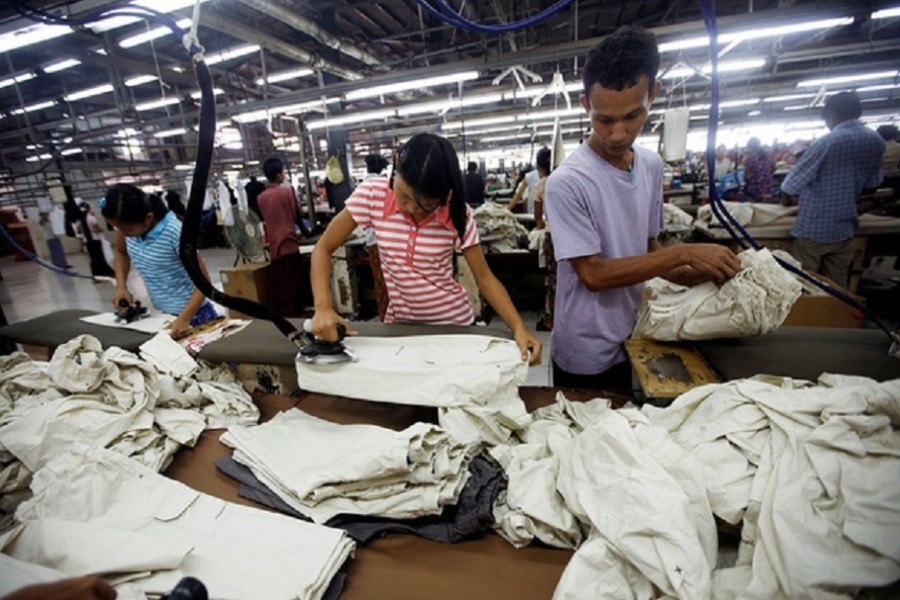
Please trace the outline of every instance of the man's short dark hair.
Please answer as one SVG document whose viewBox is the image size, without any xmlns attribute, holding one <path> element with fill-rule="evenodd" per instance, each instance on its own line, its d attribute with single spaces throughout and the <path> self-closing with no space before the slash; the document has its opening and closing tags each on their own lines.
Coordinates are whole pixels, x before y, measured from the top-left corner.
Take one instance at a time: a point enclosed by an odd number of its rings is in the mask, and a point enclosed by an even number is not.
<svg viewBox="0 0 900 600">
<path fill-rule="evenodd" d="M 842 92 L 826 98 L 824 106 L 824 111 L 830 114 L 836 121 L 841 122 L 857 119 L 862 115 L 862 108 L 860 99 L 856 92 Z"/>
<path fill-rule="evenodd" d="M 881 136 L 884 141 L 889 141 L 896 140 L 900 135 L 900 130 L 894 125 L 881 125 L 876 130 Z"/>
<path fill-rule="evenodd" d="M 263 171 L 266 177 L 269 182 L 275 183 L 279 174 L 284 172 L 284 165 L 281 159 L 276 157 L 273 157 L 266 160 L 263 165 Z"/>
<path fill-rule="evenodd" d="M 660 62 L 659 52 L 655 36 L 647 30 L 631 26 L 625 26 L 605 38 L 589 52 L 583 72 L 584 93 L 589 94 L 592 86 L 597 83 L 606 89 L 620 90 L 636 85 L 642 75 L 646 76 L 651 87 L 655 84 Z"/>
<path fill-rule="evenodd" d="M 540 149 L 537 153 L 535 162 L 537 167 L 549 171 L 551 164 L 551 150 L 545 147 Z"/>
<path fill-rule="evenodd" d="M 383 171 L 389 166 L 389 162 L 387 158 L 380 154 L 370 154 L 365 157 L 364 161 L 366 164 L 368 173 L 380 173 Z"/>
<path fill-rule="evenodd" d="M 478 167 L 477 163 L 473 161 L 469 161 L 467 167 L 468 172 L 472 172 L 473 173 L 477 171 Z"/>
</svg>

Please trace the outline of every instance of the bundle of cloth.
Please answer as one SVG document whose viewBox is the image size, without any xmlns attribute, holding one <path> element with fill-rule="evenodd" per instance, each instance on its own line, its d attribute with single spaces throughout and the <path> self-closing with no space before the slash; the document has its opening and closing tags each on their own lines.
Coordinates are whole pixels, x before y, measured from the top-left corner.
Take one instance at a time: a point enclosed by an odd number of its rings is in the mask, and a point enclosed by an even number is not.
<svg viewBox="0 0 900 600">
<path fill-rule="evenodd" d="M 760 335 L 773 331 L 783 323 L 802 290 L 802 286 L 794 276 L 778 264 L 768 249 L 758 251 L 750 249 L 739 254 L 742 268 L 733 278 L 721 286 L 711 282 L 691 287 L 682 286 L 661 278 L 655 278 L 645 283 L 643 299 L 632 337 L 664 341 L 693 340 Z"/>
<path fill-rule="evenodd" d="M 755 227 L 768 225 L 783 217 L 797 214 L 797 207 L 786 207 L 778 204 L 756 203 L 722 201 L 721 203 L 734 220 L 741 226 L 751 226 Z M 723 227 L 722 222 L 713 211 L 711 205 L 707 204 L 700 207 L 698 211 L 696 222 L 711 227 Z M 728 219 L 728 226 L 733 225 L 732 221 Z"/>
<path fill-rule="evenodd" d="M 486 252 L 501 252 L 519 249 L 521 247 L 520 240 L 527 237 L 528 231 L 505 206 L 492 202 L 487 202 L 473 211 L 473 216 L 476 222 L 477 228 L 486 248 Z"/>
</svg>

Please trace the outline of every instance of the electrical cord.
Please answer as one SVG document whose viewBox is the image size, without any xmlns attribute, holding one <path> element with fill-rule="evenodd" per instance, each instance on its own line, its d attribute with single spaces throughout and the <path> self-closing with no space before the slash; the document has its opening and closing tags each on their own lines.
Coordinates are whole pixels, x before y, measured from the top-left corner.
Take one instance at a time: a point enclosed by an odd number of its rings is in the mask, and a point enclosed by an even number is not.
<svg viewBox="0 0 900 600">
<path fill-rule="evenodd" d="M 45 23 L 74 26 L 84 26 L 107 17 L 128 16 L 158 20 L 183 41 L 189 59 L 194 67 L 201 94 L 197 156 L 179 244 L 179 256 L 194 285 L 208 298 L 228 308 L 237 310 L 252 317 L 270 321 L 289 339 L 299 346 L 302 333 L 282 315 L 263 305 L 246 299 L 230 296 L 216 289 L 202 272 L 196 245 L 199 232 L 202 212 L 214 149 L 216 121 L 216 111 L 212 80 L 208 67 L 203 58 L 203 50 L 193 32 L 186 34 L 169 15 L 153 9 L 131 5 L 114 5 L 94 10 L 78 17 L 60 17 L 44 12 L 24 8 L 18 1 L 14 6 L 25 17 Z"/>
<path fill-rule="evenodd" d="M 744 249 L 751 248 L 758 251 L 764 248 L 730 213 L 720 198 L 715 183 L 715 155 L 719 108 L 719 78 L 717 66 L 718 59 L 717 38 L 718 34 L 714 0 L 699 0 L 701 11 L 710 42 L 711 92 L 706 156 L 708 176 L 711 183 L 709 193 L 711 210 L 732 238 Z M 900 348 L 900 332 L 891 330 L 889 326 L 869 308 L 843 292 L 814 277 L 790 263 L 775 256 L 778 264 L 795 275 L 807 281 L 862 313 L 886 333 L 892 343 L 892 356 L 895 348 Z"/>
<path fill-rule="evenodd" d="M 554 4 L 531 17 L 514 22 L 494 26 L 481 24 L 467 19 L 457 12 L 444 0 L 415 0 L 418 5 L 437 18 L 447 23 L 468 31 L 498 34 L 510 33 L 539 23 L 567 7 L 577 0 L 559 0 Z"/>
</svg>

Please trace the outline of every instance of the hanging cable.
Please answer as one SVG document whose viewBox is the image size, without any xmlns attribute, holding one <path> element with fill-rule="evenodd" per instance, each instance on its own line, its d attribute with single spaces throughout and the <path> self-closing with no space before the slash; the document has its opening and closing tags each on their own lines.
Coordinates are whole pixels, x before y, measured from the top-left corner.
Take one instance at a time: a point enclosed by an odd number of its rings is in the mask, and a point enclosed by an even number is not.
<svg viewBox="0 0 900 600">
<path fill-rule="evenodd" d="M 519 21 L 497 25 L 484 25 L 467 19 L 457 12 L 444 0 L 416 0 L 417 4 L 438 19 L 462 29 L 478 32 L 500 34 L 513 32 L 539 23 L 566 8 L 577 0 L 559 0 L 554 4 L 535 15 Z"/>
<path fill-rule="evenodd" d="M 60 17 L 41 11 L 28 9 L 17 2 L 14 6 L 25 17 L 45 23 L 81 27 L 110 17 L 127 16 L 158 20 L 182 40 L 190 60 L 194 67 L 201 94 L 201 100 L 196 162 L 180 239 L 179 256 L 190 278 L 199 291 L 213 301 L 251 316 L 272 322 L 286 337 L 299 346 L 301 332 L 283 316 L 265 306 L 249 300 L 227 295 L 216 289 L 206 277 L 200 267 L 196 243 L 199 233 L 202 212 L 213 154 L 216 123 L 216 109 L 211 75 L 203 57 L 203 48 L 196 40 L 196 7 L 194 12 L 195 20 L 190 34 L 186 34 L 169 15 L 153 9 L 135 5 L 115 5 L 94 10 L 80 17 Z"/>
<path fill-rule="evenodd" d="M 715 154 L 719 107 L 719 79 L 717 65 L 718 60 L 717 41 L 717 25 L 714 0 L 699 0 L 704 22 L 709 38 L 711 77 L 711 85 L 708 133 L 706 153 L 708 176 L 711 183 L 709 193 L 712 212 L 733 239 L 744 249 L 750 247 L 757 251 L 763 248 L 731 214 L 720 199 L 715 184 Z M 782 267 L 842 301 L 863 314 L 884 331 L 892 342 L 892 356 L 896 348 L 900 351 L 900 332 L 891 330 L 888 325 L 869 308 L 847 294 L 823 282 L 783 259 L 773 257 Z"/>
</svg>

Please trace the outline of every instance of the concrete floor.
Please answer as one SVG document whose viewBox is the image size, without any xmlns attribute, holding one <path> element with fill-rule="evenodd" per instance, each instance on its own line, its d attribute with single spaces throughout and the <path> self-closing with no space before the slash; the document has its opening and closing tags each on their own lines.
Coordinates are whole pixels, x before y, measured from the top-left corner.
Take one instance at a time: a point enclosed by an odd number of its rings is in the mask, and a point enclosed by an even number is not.
<svg viewBox="0 0 900 600">
<path fill-rule="evenodd" d="M 70 308 L 88 309 L 102 312 L 110 310 L 114 286 L 112 282 L 94 283 L 90 278 L 72 277 L 59 274 L 31 262 L 14 260 L 12 256 L 0 257 L 0 304 L 8 322 L 13 323 L 44 315 L 54 311 Z M 233 268 L 236 253 L 232 249 L 212 248 L 200 250 L 200 254 L 208 269 L 214 286 L 221 290 L 220 270 Z M 551 372 L 549 357 L 550 332 L 535 332 L 544 346 L 542 364 L 529 369 L 526 386 L 550 386 Z M 143 304 L 150 305 L 146 290 L 137 272 L 133 269 L 128 283 L 130 290 Z M 74 271 L 81 274 L 90 274 L 87 254 L 68 254 L 67 258 Z M 538 318 L 537 313 L 523 313 L 523 318 L 530 327 L 534 327 Z M 505 329 L 505 325 L 497 318 L 486 329 Z"/>
</svg>

